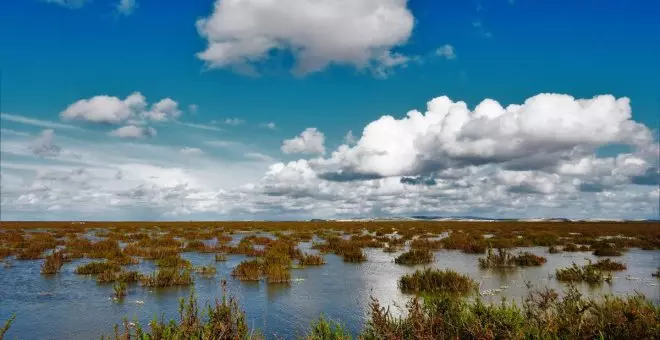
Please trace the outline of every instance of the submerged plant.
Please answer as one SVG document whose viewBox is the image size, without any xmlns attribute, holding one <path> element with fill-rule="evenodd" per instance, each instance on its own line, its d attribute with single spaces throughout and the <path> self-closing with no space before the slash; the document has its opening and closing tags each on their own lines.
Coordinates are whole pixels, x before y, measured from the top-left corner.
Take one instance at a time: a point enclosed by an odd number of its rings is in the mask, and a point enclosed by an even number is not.
<svg viewBox="0 0 660 340">
<path fill-rule="evenodd" d="M 127 284 L 124 282 L 120 282 L 114 285 L 113 284 L 114 298 L 117 299 L 121 299 L 127 295 Z"/>
</svg>

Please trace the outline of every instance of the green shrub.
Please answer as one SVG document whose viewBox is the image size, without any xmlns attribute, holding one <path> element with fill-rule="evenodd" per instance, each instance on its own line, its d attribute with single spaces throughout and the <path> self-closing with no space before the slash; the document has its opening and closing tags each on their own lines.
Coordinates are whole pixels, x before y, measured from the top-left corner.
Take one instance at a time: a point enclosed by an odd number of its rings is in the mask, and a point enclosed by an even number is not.
<svg viewBox="0 0 660 340">
<path fill-rule="evenodd" d="M 119 264 L 112 262 L 106 262 L 94 261 L 96 262 L 91 262 L 80 266 L 76 268 L 75 273 L 81 275 L 94 275 L 99 274 L 105 271 L 119 271 L 121 268 Z"/>
</svg>

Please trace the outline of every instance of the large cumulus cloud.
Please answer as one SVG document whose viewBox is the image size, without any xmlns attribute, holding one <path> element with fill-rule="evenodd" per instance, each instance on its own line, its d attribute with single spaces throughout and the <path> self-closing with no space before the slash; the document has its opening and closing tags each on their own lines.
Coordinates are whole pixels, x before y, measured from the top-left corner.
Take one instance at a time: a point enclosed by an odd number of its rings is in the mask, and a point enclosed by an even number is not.
<svg viewBox="0 0 660 340">
<path fill-rule="evenodd" d="M 269 58 L 275 50 L 288 50 L 292 52 L 297 63 L 294 71 L 300 75 L 321 70 L 332 63 L 350 65 L 359 68 L 374 66 L 382 71 L 383 60 L 391 60 L 391 49 L 406 42 L 412 33 L 414 18 L 407 6 L 407 0 L 217 0 L 210 16 L 197 21 L 198 32 L 208 41 L 207 49 L 197 55 L 212 68 L 235 67 L 254 72 L 253 65 Z"/>
</svg>

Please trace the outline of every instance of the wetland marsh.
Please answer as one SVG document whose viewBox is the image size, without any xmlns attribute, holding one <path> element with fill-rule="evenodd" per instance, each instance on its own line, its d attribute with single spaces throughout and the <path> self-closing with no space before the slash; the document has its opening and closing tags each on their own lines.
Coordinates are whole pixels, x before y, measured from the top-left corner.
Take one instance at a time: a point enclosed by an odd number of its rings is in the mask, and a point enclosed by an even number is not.
<svg viewBox="0 0 660 340">
<path fill-rule="evenodd" d="M 340 322 L 351 336 L 374 334 L 374 298 L 382 306 L 390 306 L 392 316 L 409 315 L 412 310 L 406 306 L 420 289 L 404 289 L 431 284 L 435 294 L 457 290 L 466 295 L 461 301 L 480 301 L 499 304 L 501 298 L 521 306 L 530 292 L 530 287 L 555 289 L 562 296 L 571 284 L 584 297 L 598 299 L 605 295 L 628 297 L 640 292 L 655 309 L 656 321 L 660 304 L 660 279 L 654 276 L 660 264 L 660 226 L 656 223 L 631 222 L 627 223 L 453 222 L 226 222 L 222 223 L 36 222 L 2 222 L 0 229 L 0 249 L 3 265 L 0 269 L 0 321 L 16 316 L 6 334 L 7 339 L 91 339 L 114 334 L 113 328 L 125 318 L 146 327 L 154 317 L 178 320 L 179 299 L 189 297 L 192 290 L 201 307 L 223 296 L 223 287 L 245 313 L 245 325 L 252 330 L 258 330 L 267 338 L 294 338 L 315 333 L 310 329 L 320 317 Z M 445 285 L 453 275 L 470 280 L 461 284 Z M 424 272 L 437 271 L 442 274 L 423 277 Z M 619 256 L 601 256 L 604 248 L 608 254 Z M 589 279 L 581 280 L 584 271 Z"/>
</svg>

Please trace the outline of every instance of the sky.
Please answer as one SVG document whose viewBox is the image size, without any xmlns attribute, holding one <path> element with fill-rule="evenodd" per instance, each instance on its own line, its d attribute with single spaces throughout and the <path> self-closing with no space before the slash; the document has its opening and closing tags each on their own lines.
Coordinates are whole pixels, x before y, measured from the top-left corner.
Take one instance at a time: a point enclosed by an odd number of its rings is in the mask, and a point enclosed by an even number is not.
<svg viewBox="0 0 660 340">
<path fill-rule="evenodd" d="M 0 113 L 0 219 L 5 220 L 229 220 L 337 218 L 423 215 L 505 218 L 565 218 L 658 219 L 660 214 L 659 163 L 660 70 L 659 3 L 652 1 L 555 1 L 548 3 L 526 0 L 208 0 L 186 1 L 127 0 L 7 0 L 0 2 L 0 66 L 2 73 Z"/>
</svg>

